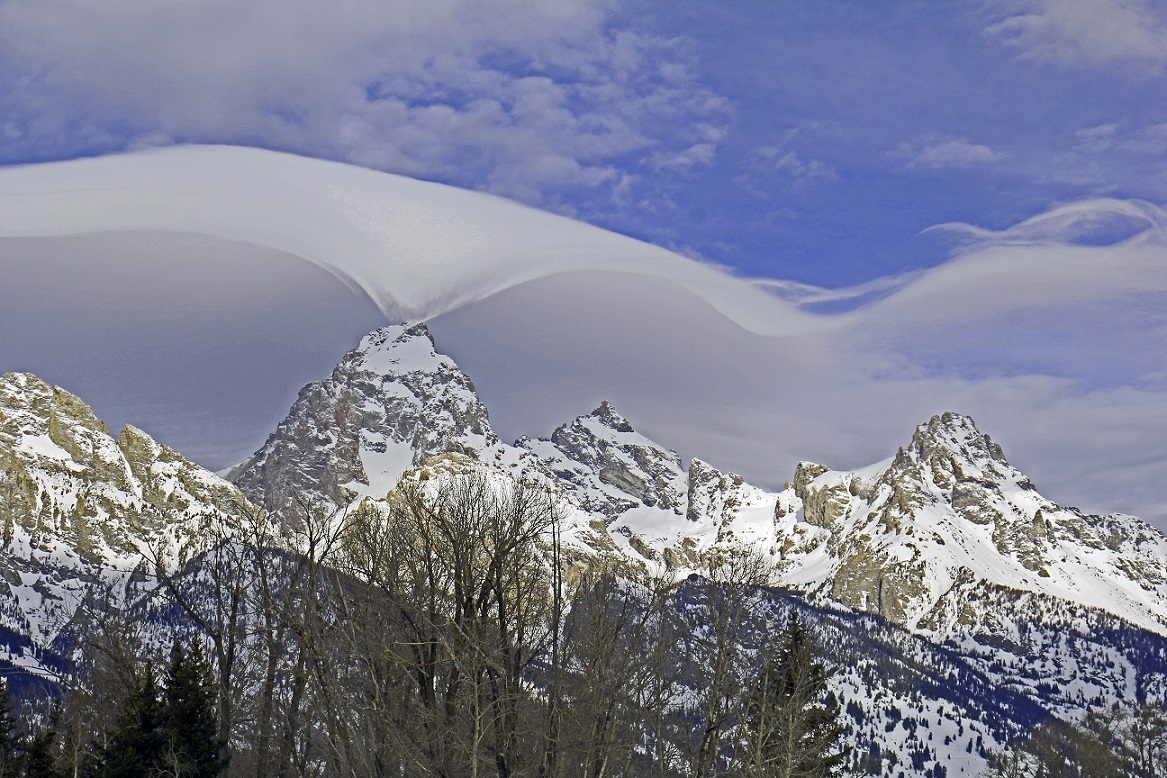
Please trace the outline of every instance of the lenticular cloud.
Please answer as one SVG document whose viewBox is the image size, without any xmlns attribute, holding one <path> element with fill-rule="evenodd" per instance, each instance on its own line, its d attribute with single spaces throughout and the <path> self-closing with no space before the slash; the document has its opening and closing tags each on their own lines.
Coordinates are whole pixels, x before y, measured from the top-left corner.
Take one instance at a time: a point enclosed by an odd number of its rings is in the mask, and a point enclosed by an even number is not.
<svg viewBox="0 0 1167 778">
<path fill-rule="evenodd" d="M 749 281 L 650 245 L 491 196 L 333 163 L 237 147 L 188 147 L 0 170 L 0 265 L 38 241 L 74 254 L 92 245 L 94 262 L 105 263 L 128 246 L 144 257 L 153 245 L 177 268 L 208 251 L 220 253 L 218 266 L 290 258 L 325 269 L 356 292 L 344 306 L 375 303 L 387 319 L 428 318 L 440 346 L 471 374 L 503 436 L 549 433 L 554 426 L 611 399 L 638 429 L 683 453 L 741 473 L 759 485 L 780 486 L 801 458 L 850 469 L 885 458 L 909 439 L 914 426 L 947 409 L 971 414 L 1050 499 L 1096 511 L 1126 510 L 1167 525 L 1167 261 L 1164 211 L 1148 203 L 1109 200 L 1070 204 L 1000 232 L 946 224 L 962 243 L 951 259 L 934 268 L 849 289 L 819 290 L 779 280 Z M 338 317 L 327 313 L 284 352 L 275 333 L 242 347 L 236 331 L 208 329 L 205 357 L 238 380 L 218 401 L 234 403 L 239 394 L 291 398 L 299 385 L 273 389 L 273 360 L 296 360 L 314 337 L 316 353 L 333 353 Z M 209 410 L 180 424 L 194 395 L 216 391 L 215 381 L 168 383 L 132 421 L 151 430 L 151 415 L 169 420 L 166 441 L 182 450 L 210 451 L 218 434 L 221 448 L 209 461 L 218 468 L 243 458 L 258 446 L 287 404 L 257 422 L 248 442 L 221 443 L 241 431 L 238 420 L 216 422 Z M 126 373 L 100 359 L 82 363 L 60 359 L 48 379 L 66 382 L 72 370 L 106 369 L 108 394 L 133 396 L 117 383 Z M 0 310 L 0 336 L 36 339 L 56 315 L 47 309 L 10 322 Z M 160 326 L 155 343 L 168 343 L 187 323 L 151 313 L 134 320 L 134 327 Z M 109 340 L 125 336 L 102 310 L 80 326 L 109 329 Z M 223 291 L 217 305 L 246 305 L 245 295 Z M 322 374 L 341 356 L 338 352 L 312 368 Z M 165 368 L 132 372 L 139 384 Z"/>
<path fill-rule="evenodd" d="M 180 147 L 115 156 L 0 170 L 0 236 L 27 237 L 132 230 L 164 230 L 205 234 L 279 250 L 309 260 L 363 291 L 391 318 L 429 318 L 521 283 L 557 273 L 585 270 L 614 271 L 657 278 L 690 290 L 746 329 L 770 335 L 790 334 L 819 326 L 815 318 L 715 269 L 654 246 L 500 198 L 342 164 L 265 151 L 232 147 Z"/>
</svg>

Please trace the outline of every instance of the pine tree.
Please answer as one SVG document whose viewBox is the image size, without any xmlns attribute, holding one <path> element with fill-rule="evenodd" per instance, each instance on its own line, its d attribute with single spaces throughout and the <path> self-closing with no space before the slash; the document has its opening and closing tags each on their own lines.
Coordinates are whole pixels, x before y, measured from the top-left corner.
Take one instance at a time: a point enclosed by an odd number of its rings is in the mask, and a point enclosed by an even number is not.
<svg viewBox="0 0 1167 778">
<path fill-rule="evenodd" d="M 20 767 L 20 751 L 21 741 L 17 728 L 17 723 L 9 708 L 10 702 L 7 683 L 0 677 L 0 778 L 9 778 L 17 775 Z"/>
<path fill-rule="evenodd" d="M 163 729 L 163 710 L 156 679 L 152 668 L 148 668 L 145 676 L 141 682 L 134 686 L 124 703 L 122 712 L 118 717 L 116 727 L 108 736 L 104 744 L 98 748 L 96 778 L 142 778 L 157 775 L 163 756 L 166 744 L 166 734 Z"/>
<path fill-rule="evenodd" d="M 225 769 L 228 761 L 224 754 L 224 744 L 218 737 L 210 670 L 197 645 L 188 654 L 177 642 L 172 652 L 165 693 L 164 727 L 167 737 L 166 759 L 168 774 L 194 778 L 215 778 Z"/>
<path fill-rule="evenodd" d="M 775 651 L 764 662 L 749 697 L 739 760 L 741 774 L 750 778 L 826 778 L 838 772 L 850 752 L 838 746 L 843 731 L 838 722 L 840 707 L 837 700 L 827 688 L 827 683 L 833 672 L 816 659 L 814 641 L 793 611 Z"/>
<path fill-rule="evenodd" d="M 210 671 L 197 646 L 189 654 L 177 642 L 172 650 L 164 687 L 160 690 L 151 667 L 142 682 L 132 689 L 125 702 L 115 728 L 97 751 L 96 778 L 216 778 L 226 767 L 225 744 L 218 738 Z"/>
<path fill-rule="evenodd" d="M 61 778 L 61 773 L 57 770 L 53 753 L 55 741 L 57 734 L 55 727 L 51 726 L 31 737 L 29 741 L 25 755 L 25 778 Z"/>
</svg>

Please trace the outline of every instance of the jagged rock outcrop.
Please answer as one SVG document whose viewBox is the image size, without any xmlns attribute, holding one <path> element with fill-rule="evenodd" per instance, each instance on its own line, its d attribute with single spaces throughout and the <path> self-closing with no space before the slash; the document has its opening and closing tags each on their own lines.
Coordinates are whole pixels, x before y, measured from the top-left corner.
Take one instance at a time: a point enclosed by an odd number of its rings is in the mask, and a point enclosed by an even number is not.
<svg viewBox="0 0 1167 778">
<path fill-rule="evenodd" d="M 775 494 L 696 458 L 685 468 L 679 455 L 642 435 L 608 403 L 556 429 L 548 440 L 497 441 L 471 381 L 450 358 L 438 353 L 424 325 L 384 327 L 363 339 L 324 381 L 307 386 L 263 448 L 231 473 L 241 488 L 279 512 L 297 497 L 373 511 L 389 510 L 387 496 L 402 476 L 430 485 L 450 475 L 484 468 L 492 478 L 519 477 L 559 493 L 563 556 L 576 568 L 603 561 L 609 569 L 633 573 L 650 567 L 680 577 L 745 548 L 773 561 L 778 582 L 823 607 L 824 618 L 858 624 L 878 651 L 911 649 L 915 670 L 939 683 L 1001 685 L 1023 706 L 1043 705 L 1063 716 L 1116 700 L 1167 696 L 1167 665 L 1160 650 L 1167 632 L 1167 537 L 1130 516 L 1089 516 L 1046 500 L 968 416 L 944 413 L 917 428 L 910 442 L 887 461 L 851 472 L 800 462 L 789 486 Z M 0 378 L 0 507 L 4 546 L 0 561 L 0 627 L 21 639 L 0 646 L 0 661 L 34 662 L 27 653 L 52 643 L 88 590 L 119 570 L 127 581 L 133 568 L 157 553 L 177 565 L 199 550 L 207 526 L 251 509 L 240 491 L 130 425 L 115 440 L 82 400 L 26 374 Z M 955 715 L 948 691 L 931 699 L 911 698 L 938 718 Z M 889 744 L 910 736 L 879 717 L 877 705 L 854 720 L 878 719 Z M 851 673 L 845 683 L 879 684 L 884 665 L 874 659 L 866 675 Z M 1003 711 L 988 713 L 977 734 L 1008 731 Z M 948 753 L 921 740 L 913 753 Z M 972 753 L 972 729 L 958 755 Z M 946 669 L 932 676 L 929 661 Z"/>
<path fill-rule="evenodd" d="M 152 439 L 143 431 L 127 426 L 116 441 L 90 408 L 77 397 L 28 374 L 13 373 L 0 378 L 0 506 L 5 542 L 12 542 L 19 532 L 34 546 L 60 542 L 79 555 L 103 562 L 120 555 L 136 555 L 144 542 L 152 542 L 177 530 L 192 536 L 202 521 L 235 512 L 243 498 L 236 488 Z"/>
<path fill-rule="evenodd" d="M 1087 516 L 1043 499 L 1026 476 L 1009 464 L 1002 450 L 966 416 L 947 412 L 918 427 L 910 444 L 889 461 L 851 474 L 800 465 L 793 492 L 802 504 L 803 521 L 831 531 L 822 543 L 834 569 L 814 583 L 798 569 L 803 560 L 787 554 L 784 562 L 791 577 L 850 607 L 880 615 L 914 629 L 950 634 L 968 613 L 959 596 L 971 584 L 988 584 L 1033 592 L 1108 610 L 1149 629 L 1167 633 L 1167 538 L 1141 521 L 1124 516 Z"/>
<path fill-rule="evenodd" d="M 234 486 L 191 462 L 138 429 L 127 426 L 116 441 L 84 401 L 27 373 L 9 373 L 0 378 L 0 518 L 3 528 L 3 551 L 0 555 L 0 612 L 15 607 L 23 616 L 25 633 L 41 642 L 51 640 L 70 619 L 88 587 L 99 581 L 106 571 L 129 572 L 149 558 L 173 568 L 204 548 L 208 527 L 214 523 L 224 524 L 246 507 L 246 500 Z"/>
<path fill-rule="evenodd" d="M 584 510 L 601 513 L 610 518 L 641 505 L 660 509 L 681 516 L 686 510 L 686 473 L 676 452 L 665 449 L 634 430 L 631 424 L 605 400 L 596 410 L 556 429 L 549 440 L 522 439 L 516 445 L 531 452 L 558 481 L 565 493 Z"/>
<path fill-rule="evenodd" d="M 420 323 L 382 327 L 366 336 L 356 348 L 347 353 L 328 379 L 304 386 L 289 413 L 257 453 L 231 471 L 228 477 L 252 499 L 278 512 L 294 510 L 294 499 L 322 499 L 334 505 L 344 505 L 360 496 L 385 496 L 407 469 L 419 465 L 425 458 L 450 451 L 476 457 L 499 442 L 489 423 L 487 410 L 476 393 L 472 381 L 449 357 L 437 353 L 427 327 Z"/>
<path fill-rule="evenodd" d="M 232 478 L 249 495 L 276 509 L 293 495 L 321 497 L 339 506 L 361 497 L 383 497 L 404 473 L 438 454 L 456 453 L 479 465 L 537 479 L 561 493 L 589 553 L 623 555 L 630 564 L 662 564 L 681 573 L 734 545 L 747 545 L 773 558 L 782 582 L 907 627 L 943 636 L 955 629 L 965 607 L 957 600 L 969 581 L 1035 592 L 1110 611 L 1145 628 L 1167 632 L 1167 539 L 1131 516 L 1086 516 L 1041 498 L 1028 478 L 1009 464 L 1002 450 L 967 417 L 952 413 L 939 414 L 917 429 L 910 442 L 887 461 L 851 472 L 801 462 L 788 489 L 770 493 L 696 459 L 686 469 L 678 455 L 640 434 L 609 402 L 559 428 L 546 440 L 521 439 L 514 447 L 499 443 L 468 377 L 447 357 L 438 353 L 424 324 L 381 328 L 346 355 L 329 379 L 306 387 L 286 418 L 256 455 L 232 472 Z"/>
</svg>

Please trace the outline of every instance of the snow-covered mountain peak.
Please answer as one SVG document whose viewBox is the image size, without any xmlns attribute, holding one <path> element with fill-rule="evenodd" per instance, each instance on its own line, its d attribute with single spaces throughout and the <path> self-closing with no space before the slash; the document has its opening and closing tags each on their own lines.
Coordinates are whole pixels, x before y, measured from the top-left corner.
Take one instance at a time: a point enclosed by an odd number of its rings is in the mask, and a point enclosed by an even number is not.
<svg viewBox="0 0 1167 778">
<path fill-rule="evenodd" d="M 932 417 L 928 422 L 917 427 L 909 446 L 898 453 L 884 480 L 901 480 L 906 476 L 925 476 L 941 489 L 952 489 L 959 483 L 979 482 L 986 483 L 1014 482 L 1026 489 L 1033 489 L 1032 485 L 1025 476 L 1009 464 L 1001 447 L 987 435 L 980 432 L 972 418 L 958 413 L 947 412 Z"/>
<path fill-rule="evenodd" d="M 60 445 L 69 432 L 77 428 L 94 433 L 109 436 L 109 429 L 80 398 L 58 387 L 51 386 L 33 374 L 14 372 L 0 377 L 0 410 L 3 414 L 3 423 L 8 434 L 19 434 L 28 438 L 27 445 L 34 445 L 36 437 L 48 437 L 51 441 L 54 435 L 62 440 L 53 441 Z"/>
<path fill-rule="evenodd" d="M 533 453 L 558 480 L 571 499 L 586 510 L 597 512 L 611 518 L 629 509 L 643 505 L 682 515 L 686 509 L 687 476 L 678 453 L 666 449 L 634 430 L 631 424 L 606 399 L 593 411 L 557 428 L 548 440 L 521 439 L 517 445 Z"/>
<path fill-rule="evenodd" d="M 231 471 L 230 478 L 249 496 L 275 510 L 286 510 L 293 495 L 319 497 L 341 506 L 360 496 L 383 496 L 394 487 L 404 472 L 436 454 L 455 452 L 477 458 L 500 442 L 489 425 L 488 414 L 469 377 L 447 356 L 437 352 L 427 326 L 422 322 L 381 327 L 363 338 L 357 347 L 348 352 L 326 380 L 304 386 L 286 418 L 254 456 Z"/>
<path fill-rule="evenodd" d="M 629 433 L 635 432 L 630 422 L 616 410 L 608 400 L 603 400 L 600 405 L 593 412 L 577 418 L 576 422 L 590 425 L 594 422 L 616 432 Z"/>
<path fill-rule="evenodd" d="M 20 611 L 29 622 L 24 628 L 37 639 L 51 639 L 72 616 L 88 586 L 107 574 L 129 573 L 147 558 L 173 567 L 206 547 L 208 526 L 246 507 L 243 497 L 235 487 L 189 461 L 137 428 L 126 426 L 116 441 L 86 402 L 29 374 L 11 373 L 0 378 L 0 600 L 0 614 Z"/>
<path fill-rule="evenodd" d="M 453 361 L 448 357 L 437 352 L 432 336 L 426 324 L 419 322 L 415 323 L 383 326 L 363 337 L 357 347 L 348 352 L 342 361 L 341 366 L 348 365 L 350 369 L 358 368 L 371 371 L 388 379 L 415 372 L 424 373 L 434 372 L 446 365 L 453 365 Z"/>
<path fill-rule="evenodd" d="M 926 423 L 919 425 L 914 432 L 910 448 L 918 457 L 925 458 L 941 451 L 960 456 L 964 459 L 970 461 L 989 459 L 1005 462 L 1003 451 L 988 435 L 981 433 L 973 419 L 966 415 L 949 411 L 934 416 Z"/>
<path fill-rule="evenodd" d="M 1167 538 L 1134 518 L 1085 516 L 1044 499 L 968 416 L 945 412 L 917 428 L 909 443 L 888 460 L 849 472 L 810 462 L 799 463 L 790 489 L 772 494 L 695 459 L 686 468 L 679 455 L 642 435 L 609 401 L 557 428 L 547 440 L 520 439 L 513 448 L 499 443 L 470 380 L 452 360 L 437 351 L 424 324 L 379 328 L 347 354 L 328 379 L 304 388 L 288 416 L 254 458 L 235 470 L 233 479 L 246 493 L 276 509 L 291 496 L 321 496 L 340 506 L 362 497 L 384 497 L 405 473 L 444 453 L 472 466 L 543 475 L 574 509 L 579 530 L 595 534 L 593 548 L 609 547 L 636 560 L 661 563 L 681 574 L 702 564 L 703 555 L 737 543 L 772 554 L 783 582 L 918 631 L 950 636 L 978 617 L 970 602 L 985 586 L 1029 592 L 1106 610 L 1144 628 L 1167 633 Z"/>
<path fill-rule="evenodd" d="M 864 611 L 875 612 L 910 628 L 947 635 L 979 621 L 981 615 L 967 603 L 984 586 L 1036 593 L 1109 611 L 1145 628 L 1167 634 L 1167 537 L 1132 517 L 1084 515 L 1043 498 L 1025 475 L 1008 463 L 1001 449 L 966 416 L 947 412 L 918 427 L 910 443 L 890 460 L 855 471 L 836 471 L 811 463 L 799 464 L 789 500 L 806 524 L 827 530 L 820 546 L 810 546 L 806 555 L 788 556 L 783 562 L 791 582 L 819 589 L 835 600 Z M 779 534 L 796 532 L 799 524 L 790 510 L 778 510 Z"/>
</svg>

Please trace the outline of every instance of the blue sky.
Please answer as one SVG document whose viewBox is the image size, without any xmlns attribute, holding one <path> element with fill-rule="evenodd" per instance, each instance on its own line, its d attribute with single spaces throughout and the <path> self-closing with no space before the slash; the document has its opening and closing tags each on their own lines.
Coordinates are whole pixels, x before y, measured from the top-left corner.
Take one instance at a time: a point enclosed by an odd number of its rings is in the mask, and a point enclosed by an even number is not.
<svg viewBox="0 0 1167 778">
<path fill-rule="evenodd" d="M 987 2 L 618 2 L 602 0 L 412 3 L 348 2 L 327 13 L 313 2 L 164 2 L 146 10 L 129 1 L 10 0 L 0 6 L 0 161 L 8 164 L 74 157 L 173 142 L 224 142 L 297 152 L 502 194 L 735 268 L 739 273 L 837 287 L 941 262 L 949 247 L 921 231 L 954 220 L 1000 229 L 1066 201 L 1099 194 L 1163 202 L 1167 180 L 1166 11 L 1139 0 L 1006 0 Z"/>
<path fill-rule="evenodd" d="M 669 445 L 779 485 L 801 456 L 856 467 L 892 453 L 931 412 L 969 411 L 1056 500 L 1139 513 L 1167 526 L 1167 216 L 1167 31 L 1167 8 L 1147 0 L 970 0 L 966 2 L 698 2 L 694 0 L 342 0 L 0 0 L 0 198 L 15 166 L 181 144 L 229 144 L 285 151 L 485 191 L 621 232 L 725 268 L 823 320 L 834 340 L 758 346 L 745 331 L 718 341 L 695 311 L 669 334 L 637 309 L 606 311 L 612 322 L 581 336 L 595 315 L 580 309 L 569 327 L 539 294 L 565 294 L 550 280 L 439 316 L 434 328 L 477 380 L 504 435 L 541 434 L 605 396 Z M 0 245 L 0 370 L 27 369 L 80 393 L 113 425 L 130 420 L 214 468 L 232 464 L 257 447 L 303 383 L 326 374 L 346 346 L 384 319 L 375 306 L 317 268 L 289 262 L 273 243 L 200 243 L 189 235 L 67 236 L 41 242 L 17 224 Z M 742 407 L 713 406 L 702 431 L 673 423 L 714 395 L 738 392 Z M 776 353 L 802 365 L 804 378 L 776 366 L 738 370 L 740 362 Z M 591 354 L 585 367 L 569 364 L 538 327 Z M 686 348 L 725 374 L 690 381 Z M 616 294 L 592 278 L 594 310 Z M 234 192 L 268 192 L 270 182 L 236 182 Z M 531 424 L 530 411 L 547 396 L 561 399 Z M 628 345 L 629 328 L 641 328 L 644 342 Z M 661 302 L 661 321 L 679 314 Z"/>
</svg>

